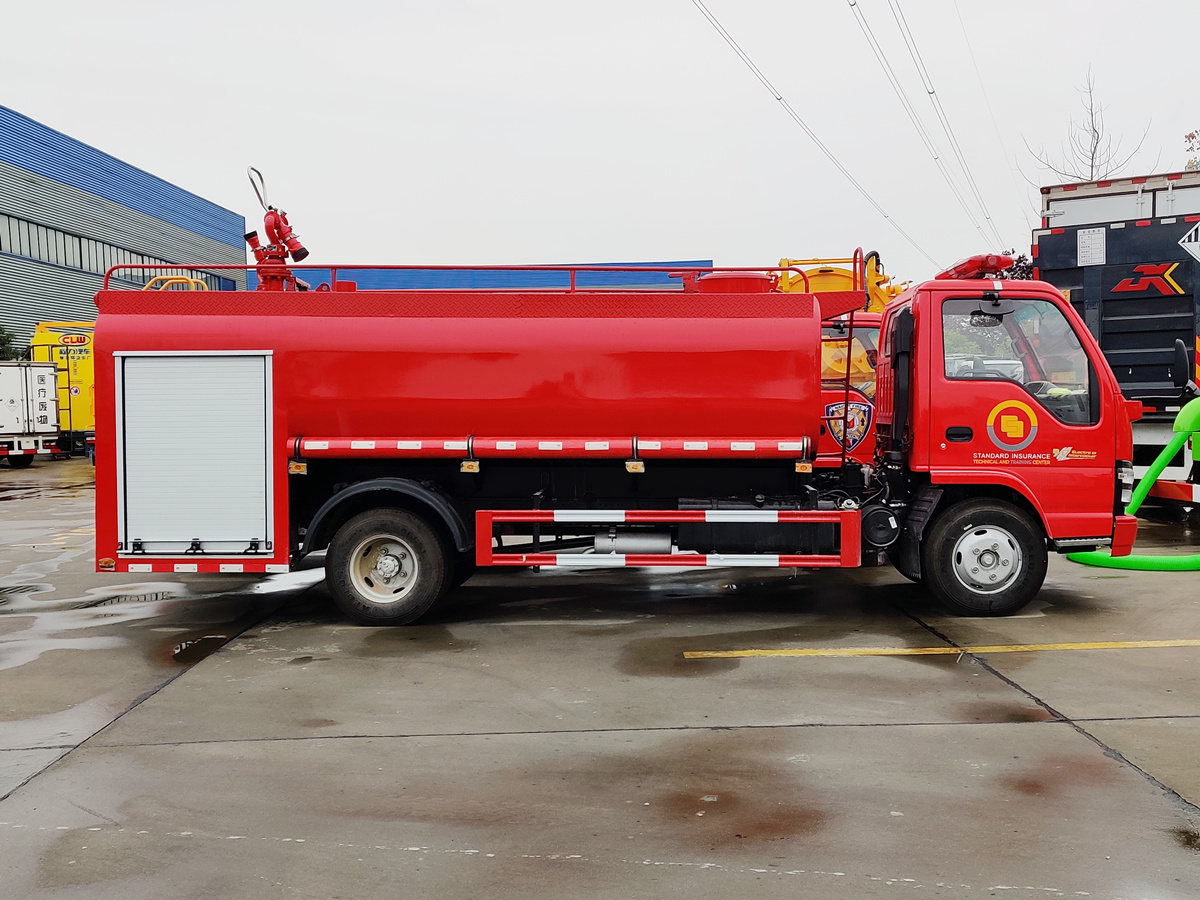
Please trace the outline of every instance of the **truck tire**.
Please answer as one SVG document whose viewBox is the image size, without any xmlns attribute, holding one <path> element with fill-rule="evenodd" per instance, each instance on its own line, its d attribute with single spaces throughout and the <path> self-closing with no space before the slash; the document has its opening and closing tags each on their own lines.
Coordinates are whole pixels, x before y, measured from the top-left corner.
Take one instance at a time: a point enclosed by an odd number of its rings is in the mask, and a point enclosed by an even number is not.
<svg viewBox="0 0 1200 900">
<path fill-rule="evenodd" d="M 32 465 L 34 459 L 33 455 L 24 454 L 20 455 L 9 455 L 8 458 L 10 466 L 15 469 L 21 469 L 26 468 Z"/>
<path fill-rule="evenodd" d="M 1001 616 L 1013 614 L 1025 606 L 1038 592 L 1045 578 L 1048 560 L 1045 537 L 1039 524 L 1013 504 L 997 500 L 977 498 L 955 503 L 938 516 L 927 533 L 922 548 L 922 580 L 935 596 L 955 614 L 967 616 Z"/>
<path fill-rule="evenodd" d="M 347 521 L 333 536 L 326 555 L 326 581 L 337 606 L 356 623 L 368 625 L 399 625 L 411 623 L 427 612 L 441 596 L 449 581 L 447 553 L 434 529 L 418 516 L 403 509 L 380 508 L 361 513 Z"/>
</svg>

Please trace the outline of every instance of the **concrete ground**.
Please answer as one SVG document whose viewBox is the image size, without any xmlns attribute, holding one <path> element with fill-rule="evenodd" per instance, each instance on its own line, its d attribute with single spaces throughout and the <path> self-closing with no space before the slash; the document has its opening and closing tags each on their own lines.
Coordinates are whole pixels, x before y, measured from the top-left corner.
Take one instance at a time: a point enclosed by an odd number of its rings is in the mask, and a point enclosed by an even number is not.
<svg viewBox="0 0 1200 900">
<path fill-rule="evenodd" d="M 1200 598 L 1195 574 L 1091 570 L 1055 557 L 1042 595 L 1019 617 L 987 621 L 949 617 L 891 569 L 809 574 L 740 569 L 676 574 L 507 572 L 477 576 L 422 625 L 397 630 L 351 626 L 332 607 L 317 570 L 259 580 L 167 575 L 150 582 L 92 572 L 92 469 L 79 460 L 0 471 L 0 898 L 412 897 L 819 897 L 1200 898 L 1200 646 L 881 656 L 686 659 L 695 650 L 882 647 L 899 649 L 1200 639 Z M 1198 534 L 1177 525 L 1147 525 L 1138 546 L 1197 553 Z"/>
</svg>

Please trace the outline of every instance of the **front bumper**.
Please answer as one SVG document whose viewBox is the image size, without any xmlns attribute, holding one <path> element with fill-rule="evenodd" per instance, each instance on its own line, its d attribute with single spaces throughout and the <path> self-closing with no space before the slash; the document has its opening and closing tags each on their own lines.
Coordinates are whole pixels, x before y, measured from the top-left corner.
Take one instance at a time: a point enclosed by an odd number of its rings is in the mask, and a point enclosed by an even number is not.
<svg viewBox="0 0 1200 900">
<path fill-rule="evenodd" d="M 1128 515 L 1118 515 L 1115 520 L 1110 555 L 1114 557 L 1126 556 L 1130 555 L 1137 533 L 1137 517 Z"/>
</svg>

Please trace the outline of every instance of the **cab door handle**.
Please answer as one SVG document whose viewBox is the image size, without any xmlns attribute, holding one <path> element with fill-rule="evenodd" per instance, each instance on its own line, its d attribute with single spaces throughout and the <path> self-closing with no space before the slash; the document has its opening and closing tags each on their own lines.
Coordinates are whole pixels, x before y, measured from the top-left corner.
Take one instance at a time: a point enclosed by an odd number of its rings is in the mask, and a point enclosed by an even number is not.
<svg viewBox="0 0 1200 900">
<path fill-rule="evenodd" d="M 973 437 L 973 431 L 971 427 L 963 426 L 951 426 L 946 429 L 946 440 L 953 442 L 969 442 Z"/>
</svg>

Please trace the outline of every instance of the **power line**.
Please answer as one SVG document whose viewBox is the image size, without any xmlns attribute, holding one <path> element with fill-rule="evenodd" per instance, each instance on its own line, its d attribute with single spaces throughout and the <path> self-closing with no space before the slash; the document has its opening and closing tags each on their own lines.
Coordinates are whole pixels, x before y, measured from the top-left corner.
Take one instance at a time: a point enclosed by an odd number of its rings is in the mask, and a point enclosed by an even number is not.
<svg viewBox="0 0 1200 900">
<path fill-rule="evenodd" d="M 852 175 L 846 168 L 823 143 L 726 30 L 701 0 L 692 0 L 693 3 L 760 82 L 774 97 L 793 121 L 798 125 L 825 156 L 881 216 L 912 246 L 934 265 L 939 265 L 882 207 Z"/>
<path fill-rule="evenodd" d="M 939 120 L 965 176 L 967 183 L 981 209 L 990 229 L 998 243 L 1004 243 L 972 175 L 925 65 L 899 4 L 899 0 L 887 0 L 911 56 Z"/>
<path fill-rule="evenodd" d="M 848 0 L 849 5 L 863 34 L 919 136 L 930 154 L 951 191 L 973 226 L 985 241 L 989 240 L 941 157 L 937 148 L 911 103 L 899 80 L 887 59 L 882 47 L 878 42 L 857 0 Z"/>
<path fill-rule="evenodd" d="M 1014 194 L 1018 196 L 1024 196 L 1028 207 L 1034 214 L 1035 220 L 1040 220 L 1040 210 L 1032 204 L 1025 189 L 1018 184 L 1011 165 L 1007 165 L 1008 161 L 1008 152 L 1003 133 L 999 126 L 971 44 L 969 33 L 965 26 L 957 0 L 953 0 L 956 16 L 960 26 L 968 52 L 972 62 L 996 136 L 1003 152 L 1009 177 L 1014 189 Z M 1027 215 L 1023 215 L 1025 227 L 1030 228 L 1030 220 Z"/>
</svg>

